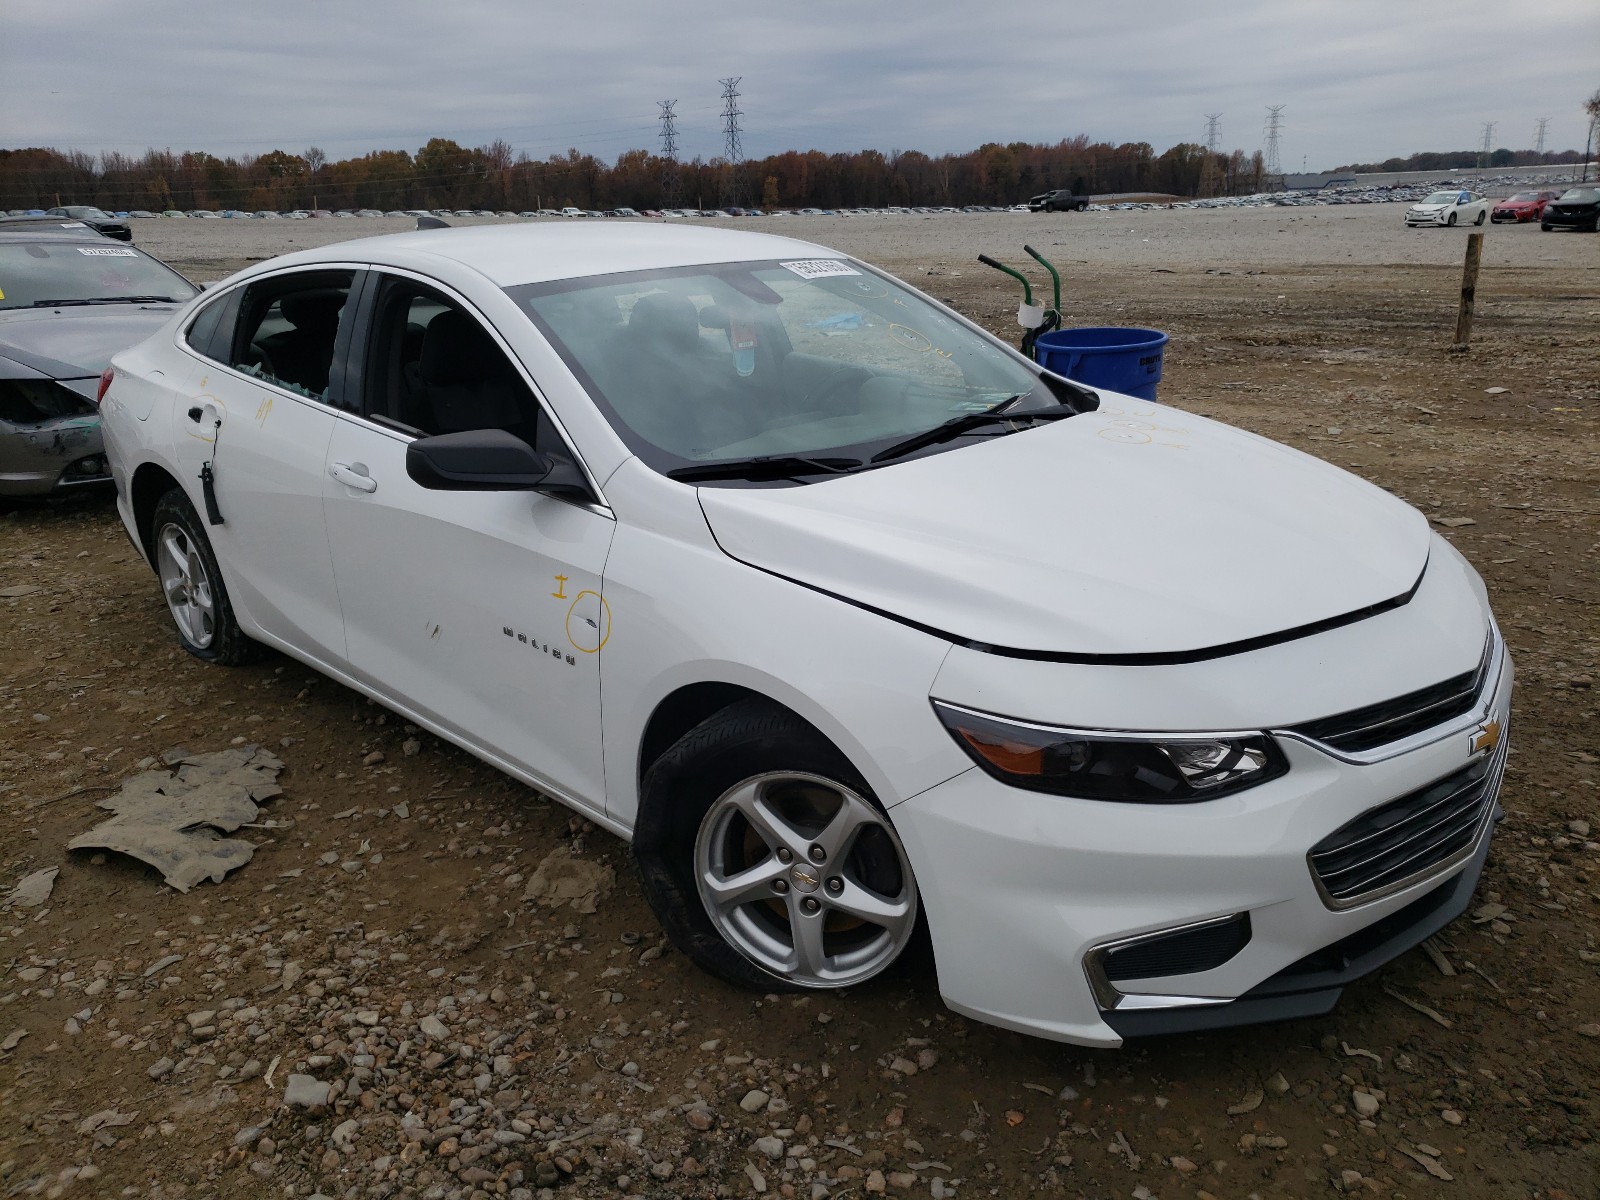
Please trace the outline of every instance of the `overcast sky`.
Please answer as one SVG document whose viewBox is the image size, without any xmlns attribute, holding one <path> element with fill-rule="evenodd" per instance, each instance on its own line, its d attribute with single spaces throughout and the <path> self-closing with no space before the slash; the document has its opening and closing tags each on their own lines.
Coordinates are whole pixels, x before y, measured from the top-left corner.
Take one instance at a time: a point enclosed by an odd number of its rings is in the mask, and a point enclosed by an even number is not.
<svg viewBox="0 0 1600 1200">
<path fill-rule="evenodd" d="M 1267 105 L 1284 104 L 1280 159 L 1286 171 L 1479 146 L 1484 122 L 1496 121 L 1495 147 L 1532 148 L 1537 117 L 1549 117 L 1548 148 L 1583 148 L 1583 99 L 1600 87 L 1600 3 L 1590 0 L 1229 0 L 1225 5 L 1166 0 L 1105 4 L 1011 0 L 700 0 L 271 0 L 0 0 L 0 145 L 140 153 L 150 146 L 231 155 L 319 146 L 333 159 L 382 148 L 414 151 L 433 135 L 476 146 L 500 137 L 537 159 L 575 147 L 610 161 L 629 147 L 659 148 L 656 100 L 676 99 L 682 158 L 722 153 L 718 77 L 740 75 L 746 157 L 792 148 L 963 151 L 987 141 L 1050 141 L 1080 133 L 1111 142 L 1204 142 L 1205 114 L 1219 111 L 1222 148 L 1261 149 Z"/>
</svg>

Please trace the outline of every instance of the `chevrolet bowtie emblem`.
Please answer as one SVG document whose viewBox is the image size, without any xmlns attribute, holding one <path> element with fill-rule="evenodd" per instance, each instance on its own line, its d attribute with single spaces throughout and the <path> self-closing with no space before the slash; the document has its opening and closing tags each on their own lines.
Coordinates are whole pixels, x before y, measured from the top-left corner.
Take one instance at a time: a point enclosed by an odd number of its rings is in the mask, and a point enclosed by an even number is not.
<svg viewBox="0 0 1600 1200">
<path fill-rule="evenodd" d="M 1472 735 L 1471 748 L 1474 753 L 1492 751 L 1497 747 L 1501 739 L 1502 731 L 1500 722 L 1491 720 L 1474 731 Z"/>
</svg>

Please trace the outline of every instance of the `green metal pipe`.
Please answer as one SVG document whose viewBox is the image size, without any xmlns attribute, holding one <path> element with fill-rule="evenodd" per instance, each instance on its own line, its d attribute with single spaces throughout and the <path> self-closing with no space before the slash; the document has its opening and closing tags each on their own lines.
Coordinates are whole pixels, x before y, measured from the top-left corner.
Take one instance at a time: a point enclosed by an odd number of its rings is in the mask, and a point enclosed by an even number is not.
<svg viewBox="0 0 1600 1200">
<path fill-rule="evenodd" d="M 1031 286 L 1027 278 L 1017 271 L 1001 263 L 986 255 L 978 255 L 978 262 L 1008 274 L 1020 282 L 1024 289 L 1026 305 L 1033 305 Z"/>
<path fill-rule="evenodd" d="M 1032 246 L 1024 245 L 1024 251 L 1046 268 L 1052 277 L 1054 288 L 1054 308 L 1058 315 L 1061 311 L 1061 283 L 1059 274 L 1056 268 L 1036 250 Z"/>
</svg>

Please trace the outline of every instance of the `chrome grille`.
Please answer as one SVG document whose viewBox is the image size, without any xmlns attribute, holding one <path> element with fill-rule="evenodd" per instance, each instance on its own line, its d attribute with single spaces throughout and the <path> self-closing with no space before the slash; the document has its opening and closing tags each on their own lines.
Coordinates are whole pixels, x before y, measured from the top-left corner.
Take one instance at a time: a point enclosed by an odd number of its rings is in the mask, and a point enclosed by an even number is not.
<svg viewBox="0 0 1600 1200">
<path fill-rule="evenodd" d="M 1399 697 L 1292 727 L 1292 731 L 1345 752 L 1363 752 L 1398 740 L 1441 724 L 1471 711 L 1485 684 L 1492 664 L 1495 640 L 1491 633 L 1478 666 L 1474 670 Z"/>
<path fill-rule="evenodd" d="M 1477 842 L 1481 830 L 1495 808 L 1509 739 L 1503 734 L 1496 751 L 1433 784 L 1367 812 L 1339 828 L 1312 848 L 1308 860 L 1326 904 L 1337 909 L 1380 898 L 1465 858 Z"/>
</svg>

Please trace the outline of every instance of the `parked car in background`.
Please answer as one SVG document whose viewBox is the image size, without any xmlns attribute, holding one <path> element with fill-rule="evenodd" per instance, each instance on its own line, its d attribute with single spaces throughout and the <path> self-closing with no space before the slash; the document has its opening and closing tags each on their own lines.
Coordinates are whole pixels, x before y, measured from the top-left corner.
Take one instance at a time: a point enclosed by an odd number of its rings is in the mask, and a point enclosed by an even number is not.
<svg viewBox="0 0 1600 1200">
<path fill-rule="evenodd" d="M 157 577 L 183 647 L 204 661 L 239 664 L 263 643 L 289 653 L 630 839 L 648 901 L 677 947 L 708 972 L 755 990 L 826 994 L 879 977 L 927 930 L 944 999 L 956 1011 L 1012 1029 L 1085 1044 L 1326 1012 L 1345 984 L 1425 939 L 1467 908 L 1488 852 L 1507 747 L 1512 669 L 1480 579 L 1413 507 L 1330 464 L 1184 411 L 1072 384 L 889 274 L 820 245 L 727 228 L 595 221 L 445 228 L 330 245 L 259 264 L 216 286 L 114 362 L 102 408 L 122 521 Z"/>
<path fill-rule="evenodd" d="M 1465 189 L 1451 189 L 1434 192 L 1410 207 L 1405 214 L 1405 224 L 1409 227 L 1424 225 L 1453 226 L 1460 224 L 1482 225 L 1487 218 L 1490 202 L 1483 196 Z"/>
<path fill-rule="evenodd" d="M 1541 218 L 1541 228 L 1545 231 L 1560 228 L 1586 229 L 1592 232 L 1600 230 L 1600 187 L 1573 187 L 1547 204 Z"/>
<path fill-rule="evenodd" d="M 128 217 L 136 219 L 149 219 L 159 215 L 149 210 L 136 209 L 129 211 Z"/>
<path fill-rule="evenodd" d="M 80 221 L 104 236 L 123 241 L 132 241 L 132 234 L 125 218 L 118 218 L 94 206 L 72 205 L 46 209 L 46 216 Z"/>
<path fill-rule="evenodd" d="M 1509 222 L 1521 223 L 1539 220 L 1548 202 L 1558 197 L 1559 192 L 1553 190 L 1522 191 L 1495 203 L 1491 212 L 1491 221 L 1496 223 Z"/>
<path fill-rule="evenodd" d="M 1090 204 L 1087 198 L 1074 196 L 1070 190 L 1061 189 L 1047 192 L 1031 197 L 1027 203 L 1028 210 L 1036 212 L 1073 211 L 1085 211 Z"/>
<path fill-rule="evenodd" d="M 200 290 L 176 272 L 138 249 L 106 239 L 86 227 L 64 230 L 54 223 L 51 228 L 26 231 L 0 229 L 0 497 L 44 496 L 110 484 L 95 405 L 100 377 L 115 352 L 141 341 Z"/>
</svg>

